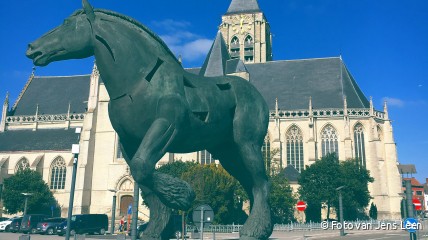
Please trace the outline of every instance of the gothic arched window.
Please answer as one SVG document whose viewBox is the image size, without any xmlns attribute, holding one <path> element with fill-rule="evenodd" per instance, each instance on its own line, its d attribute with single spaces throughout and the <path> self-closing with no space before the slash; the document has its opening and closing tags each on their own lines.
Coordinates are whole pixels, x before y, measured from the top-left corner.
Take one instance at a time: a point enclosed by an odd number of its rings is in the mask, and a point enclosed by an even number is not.
<svg viewBox="0 0 428 240">
<path fill-rule="evenodd" d="M 329 124 L 325 127 L 324 128 L 321 133 L 322 157 L 323 157 L 330 153 L 336 153 L 337 156 L 339 156 L 338 141 L 338 137 L 337 132 L 335 128 Z"/>
<path fill-rule="evenodd" d="M 244 56 L 245 62 L 253 62 L 254 58 L 254 44 L 253 39 L 251 35 L 247 35 L 244 42 Z"/>
<path fill-rule="evenodd" d="M 357 161 L 358 165 L 363 166 L 365 167 L 366 165 L 365 148 L 364 133 L 362 124 L 358 123 L 354 128 L 354 139 L 355 153 L 355 157 Z"/>
<path fill-rule="evenodd" d="M 62 157 L 58 157 L 52 162 L 50 172 L 50 189 L 54 190 L 59 189 L 63 189 L 65 188 L 66 174 L 66 164 L 63 158 Z"/>
<path fill-rule="evenodd" d="M 214 163 L 214 159 L 213 159 L 211 154 L 206 150 L 202 150 L 204 151 L 200 151 L 200 155 L 201 159 L 200 162 L 202 165 L 207 164 L 209 164 Z"/>
<path fill-rule="evenodd" d="M 239 38 L 236 36 L 235 36 L 231 39 L 230 48 L 230 54 L 232 59 L 239 58 L 240 56 L 240 45 Z"/>
<path fill-rule="evenodd" d="M 304 165 L 303 144 L 303 138 L 302 134 L 300 130 L 297 126 L 293 126 L 287 131 L 286 135 L 287 157 L 287 165 L 291 165 L 293 166 L 300 172 L 304 169 Z"/>
<path fill-rule="evenodd" d="M 15 173 L 21 170 L 22 170 L 26 169 L 30 167 L 29 162 L 24 156 L 23 158 L 21 158 L 18 162 L 15 167 Z"/>
</svg>

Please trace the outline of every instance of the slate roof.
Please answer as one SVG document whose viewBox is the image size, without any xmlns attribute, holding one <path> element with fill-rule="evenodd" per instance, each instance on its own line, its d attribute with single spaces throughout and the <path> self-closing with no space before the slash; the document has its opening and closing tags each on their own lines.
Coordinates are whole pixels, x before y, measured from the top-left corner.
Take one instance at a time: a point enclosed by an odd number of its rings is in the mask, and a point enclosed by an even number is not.
<svg viewBox="0 0 428 240">
<path fill-rule="evenodd" d="M 267 102 L 270 109 L 275 109 L 275 99 L 278 98 L 279 108 L 284 110 L 307 109 L 309 104 L 309 98 L 312 97 L 312 104 L 314 109 L 329 108 L 343 108 L 343 97 L 347 97 L 348 108 L 369 108 L 369 102 L 360 89 L 352 77 L 339 57 L 329 58 L 300 60 L 280 61 L 275 61 L 258 64 L 248 64 L 246 66 L 250 74 L 250 80 L 262 94 Z"/>
<path fill-rule="evenodd" d="M 209 52 L 208 51 L 207 57 L 198 75 L 209 77 L 222 76 L 226 74 L 226 62 L 230 59 L 230 55 L 227 47 L 222 35 L 220 31 L 218 32 Z"/>
<path fill-rule="evenodd" d="M 75 133 L 75 129 L 70 129 L 66 130 L 62 129 L 41 129 L 36 131 L 28 130 L 14 130 L 2 132 L 0 134 L 0 152 L 29 151 L 54 151 L 52 150 L 59 151 L 71 150 L 72 144 L 76 144 L 77 140 L 78 134 Z"/>
<path fill-rule="evenodd" d="M 273 61 L 264 63 L 250 64 L 244 65 L 250 76 L 250 81 L 259 91 L 263 96 L 271 110 L 275 109 L 275 99 L 278 98 L 279 108 L 283 110 L 309 109 L 309 98 L 312 97 L 312 104 L 314 109 L 333 108 L 343 108 L 343 99 L 346 95 L 348 108 L 370 108 L 369 102 L 351 75 L 340 57 L 333 57 L 331 58 L 326 58 L 299 60 Z M 197 69 L 193 68 L 191 72 L 196 73 Z"/>
<path fill-rule="evenodd" d="M 298 178 L 300 177 L 300 173 L 298 171 L 295 167 L 291 165 L 287 165 L 279 174 L 281 176 L 285 178 L 290 182 L 298 182 Z"/>
<path fill-rule="evenodd" d="M 90 75 L 81 75 L 79 76 L 49 77 L 40 77 L 36 76 L 33 78 L 17 104 L 15 110 L 11 113 L 14 115 L 35 115 L 37 106 L 37 103 L 39 106 L 39 114 L 60 114 L 67 113 L 70 102 L 71 106 L 70 113 L 86 113 L 87 103 L 89 95 Z"/>
<path fill-rule="evenodd" d="M 237 58 L 232 60 L 229 53 L 228 48 L 220 31 L 218 31 L 215 39 L 209 51 L 202 67 L 198 69 L 187 69 L 187 71 L 197 74 L 201 76 L 211 77 L 222 76 L 229 74 L 241 72 L 248 72 L 242 60 Z"/>
<path fill-rule="evenodd" d="M 240 13 L 246 13 L 261 12 L 257 0 L 232 0 L 232 1 L 227 11 L 226 15 Z"/>
</svg>

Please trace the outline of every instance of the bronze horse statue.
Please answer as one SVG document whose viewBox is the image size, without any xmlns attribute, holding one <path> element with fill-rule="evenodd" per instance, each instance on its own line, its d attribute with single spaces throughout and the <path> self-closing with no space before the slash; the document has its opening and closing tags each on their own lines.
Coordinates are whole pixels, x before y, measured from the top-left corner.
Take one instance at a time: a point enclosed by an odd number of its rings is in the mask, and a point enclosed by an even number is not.
<svg viewBox="0 0 428 240">
<path fill-rule="evenodd" d="M 260 93 L 248 81 L 236 76 L 204 77 L 187 72 L 162 40 L 145 26 L 126 16 L 111 11 L 92 8 L 87 0 L 83 0 L 83 9 L 76 11 L 60 25 L 29 45 L 26 55 L 38 66 L 45 66 L 54 61 L 85 58 L 94 55 L 102 79 L 110 97 L 109 108 L 109 116 L 113 127 L 119 136 L 122 150 L 134 180 L 139 184 L 142 194 L 150 209 L 150 222 L 144 234 L 144 239 L 165 239 L 165 229 L 171 214 L 171 208 L 185 210 L 190 208 L 195 195 L 188 183 L 168 175 L 155 172 L 155 165 L 166 152 L 177 153 L 187 153 L 206 149 L 217 159 L 227 171 L 239 181 L 249 195 L 251 206 L 251 212 L 240 232 L 240 239 L 267 239 L 273 231 L 270 209 L 268 202 L 269 186 L 262 159 L 261 148 L 268 126 L 268 107 Z"/>
</svg>

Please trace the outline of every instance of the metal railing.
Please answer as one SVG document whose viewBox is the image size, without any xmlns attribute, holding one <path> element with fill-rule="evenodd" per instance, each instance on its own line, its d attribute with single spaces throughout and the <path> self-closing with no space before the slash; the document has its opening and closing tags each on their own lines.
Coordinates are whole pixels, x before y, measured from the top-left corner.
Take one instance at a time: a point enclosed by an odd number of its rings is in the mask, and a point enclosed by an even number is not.
<svg viewBox="0 0 428 240">
<path fill-rule="evenodd" d="M 302 223 L 294 222 L 286 224 L 275 224 L 273 230 L 276 231 L 312 231 L 329 230 L 333 230 L 333 220 L 327 224 L 327 228 L 325 224 L 312 222 L 306 223 Z M 382 226 L 400 226 L 402 220 L 371 220 L 363 221 L 345 221 L 349 226 L 353 226 L 353 230 L 368 230 L 364 228 L 370 225 L 370 229 L 376 230 Z M 242 226 L 243 225 L 212 225 L 204 228 L 204 232 L 229 233 L 239 232 Z M 187 232 L 199 231 L 198 227 L 191 225 L 187 225 L 186 228 Z M 423 226 L 425 227 L 427 223 Z"/>
</svg>

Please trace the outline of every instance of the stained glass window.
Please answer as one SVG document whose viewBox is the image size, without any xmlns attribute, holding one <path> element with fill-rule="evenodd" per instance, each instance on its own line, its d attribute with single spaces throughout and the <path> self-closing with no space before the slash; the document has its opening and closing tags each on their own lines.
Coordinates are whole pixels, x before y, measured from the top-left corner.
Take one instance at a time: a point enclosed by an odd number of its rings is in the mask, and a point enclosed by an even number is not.
<svg viewBox="0 0 428 240">
<path fill-rule="evenodd" d="M 338 136 L 337 132 L 335 128 L 329 124 L 330 125 L 325 126 L 321 133 L 322 157 L 323 157 L 330 153 L 336 153 L 337 156 L 339 156 L 338 140 Z"/>
<path fill-rule="evenodd" d="M 50 189 L 54 190 L 59 189 L 63 189 L 65 188 L 66 174 L 66 165 L 64 160 L 62 157 L 58 157 L 52 162 L 51 167 L 50 175 L 51 173 L 50 180 Z"/>
<path fill-rule="evenodd" d="M 286 135 L 287 159 L 287 165 L 291 165 L 295 168 L 300 172 L 304 169 L 304 165 L 303 144 L 303 138 L 302 134 L 300 130 L 297 126 L 293 126 L 287 131 Z"/>
<path fill-rule="evenodd" d="M 357 163 L 361 166 L 367 167 L 366 166 L 365 146 L 364 141 L 364 133 L 362 124 L 358 123 L 354 128 L 354 136 L 355 156 L 356 160 L 357 158 Z"/>
<path fill-rule="evenodd" d="M 29 162 L 25 157 L 23 158 L 21 158 L 18 162 L 15 168 L 15 172 L 22 170 L 23 170 L 30 167 Z"/>
</svg>

